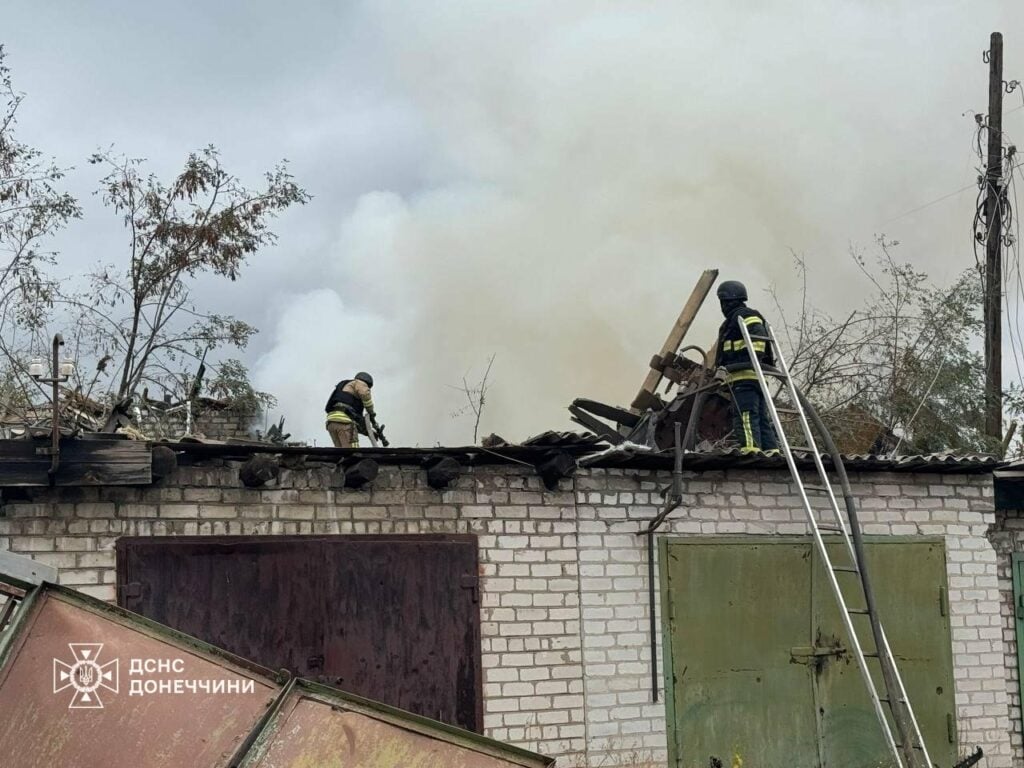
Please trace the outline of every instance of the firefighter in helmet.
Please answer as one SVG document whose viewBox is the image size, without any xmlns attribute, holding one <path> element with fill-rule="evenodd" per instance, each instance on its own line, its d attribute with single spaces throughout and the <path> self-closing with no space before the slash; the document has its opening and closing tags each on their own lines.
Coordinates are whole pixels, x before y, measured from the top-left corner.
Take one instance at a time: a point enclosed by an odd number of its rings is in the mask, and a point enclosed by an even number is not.
<svg viewBox="0 0 1024 768">
<path fill-rule="evenodd" d="M 340 381 L 336 386 L 326 404 L 326 428 L 332 440 L 334 447 L 355 448 L 359 446 L 358 433 L 364 426 L 364 414 L 368 414 L 371 419 L 376 417 L 371 392 L 373 385 L 373 378 L 369 373 L 359 372 L 353 378 Z"/>
<path fill-rule="evenodd" d="M 740 452 L 748 454 L 779 455 L 776 434 L 764 401 L 764 397 L 738 324 L 743 323 L 751 336 L 767 337 L 764 319 L 759 312 L 746 306 L 747 290 L 741 282 L 729 280 L 719 284 L 717 294 L 725 320 L 720 328 L 716 348 L 715 367 L 725 369 L 724 378 L 730 389 L 734 403 L 733 420 L 733 434 L 740 444 Z M 761 365 L 774 365 L 774 354 L 769 342 L 762 340 L 752 340 L 754 351 Z"/>
</svg>

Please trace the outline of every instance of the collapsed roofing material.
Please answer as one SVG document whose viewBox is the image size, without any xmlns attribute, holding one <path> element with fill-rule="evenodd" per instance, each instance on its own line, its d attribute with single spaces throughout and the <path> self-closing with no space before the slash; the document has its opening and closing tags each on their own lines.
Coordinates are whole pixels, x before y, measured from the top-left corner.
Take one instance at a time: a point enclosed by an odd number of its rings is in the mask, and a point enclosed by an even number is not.
<svg viewBox="0 0 1024 768">
<path fill-rule="evenodd" d="M 38 585 L 0 574 L 0 591 L 19 603 L 11 624 L 0 631 L 0 746 L 4 768 L 93 768 L 98 765 L 140 768 L 203 768 L 332 766 L 398 768 L 444 764 L 459 768 L 500 768 L 504 766 L 547 768 L 553 760 L 436 722 L 304 681 L 294 681 L 120 608 L 49 583 Z"/>
</svg>

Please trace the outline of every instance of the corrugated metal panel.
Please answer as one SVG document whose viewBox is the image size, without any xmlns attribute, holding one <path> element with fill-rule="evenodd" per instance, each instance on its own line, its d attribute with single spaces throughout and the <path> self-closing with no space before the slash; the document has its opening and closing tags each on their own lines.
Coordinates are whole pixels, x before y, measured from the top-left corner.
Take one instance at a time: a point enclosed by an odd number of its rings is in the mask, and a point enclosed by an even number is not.
<svg viewBox="0 0 1024 768">
<path fill-rule="evenodd" d="M 943 455 L 911 456 L 898 456 L 855 455 L 842 457 L 847 471 L 886 472 L 960 473 L 965 474 L 990 473 L 1005 465 L 993 456 L 978 455 L 960 456 Z M 687 471 L 705 471 L 729 469 L 771 469 L 786 470 L 785 458 L 748 455 L 741 454 L 738 449 L 723 452 L 705 453 L 685 453 L 682 467 Z M 600 467 L 671 470 L 673 462 L 671 452 L 657 453 L 638 453 L 632 456 L 611 456 L 594 462 L 593 466 Z M 797 455 L 797 466 L 811 470 L 814 466 L 812 457 Z M 826 455 L 823 459 L 826 467 L 830 466 L 831 461 Z"/>
<path fill-rule="evenodd" d="M 521 446 L 564 447 L 589 447 L 604 443 L 602 438 L 591 433 L 583 433 L 568 431 L 547 431 L 522 441 Z"/>
<path fill-rule="evenodd" d="M 579 457 L 595 454 L 605 447 L 593 436 L 576 439 L 576 433 L 546 433 L 535 438 L 544 442 L 487 448 L 477 446 L 421 448 L 362 448 L 348 453 L 348 458 L 370 458 L 381 464 L 400 466 L 419 465 L 427 456 L 449 456 L 468 466 L 523 463 L 533 465 L 541 461 L 554 449 Z M 987 473 L 1009 465 L 993 456 L 975 454 L 962 456 L 941 455 L 899 456 L 856 455 L 843 458 L 851 471 L 879 471 L 945 473 Z M 216 457 L 242 460 L 258 453 L 266 453 L 305 457 L 308 461 L 337 463 L 340 449 L 295 446 L 211 445 L 177 443 L 167 445 L 184 456 L 197 460 Z M 684 459 L 684 469 L 696 471 L 742 468 L 786 469 L 784 459 L 742 455 L 736 450 L 722 452 L 687 453 Z M 632 456 L 611 454 L 594 463 L 594 467 L 641 469 L 672 469 L 671 451 L 661 454 L 639 454 Z M 811 468 L 814 463 L 809 459 L 798 460 L 799 466 Z"/>
<path fill-rule="evenodd" d="M 480 738 L 474 734 L 409 716 L 386 707 L 300 680 L 288 693 L 248 757 L 242 764 L 243 768 L 462 768 L 502 768 L 506 766 L 541 768 L 552 765 L 554 761 L 529 752 Z"/>
</svg>

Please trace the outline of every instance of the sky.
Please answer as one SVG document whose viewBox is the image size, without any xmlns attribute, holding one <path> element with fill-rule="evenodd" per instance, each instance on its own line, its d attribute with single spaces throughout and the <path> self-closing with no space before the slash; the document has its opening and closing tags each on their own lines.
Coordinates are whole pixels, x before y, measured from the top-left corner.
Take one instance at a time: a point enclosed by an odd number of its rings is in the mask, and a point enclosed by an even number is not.
<svg viewBox="0 0 1024 768">
<path fill-rule="evenodd" d="M 282 157 L 313 200 L 275 221 L 278 243 L 252 256 L 237 282 L 204 278 L 193 289 L 199 306 L 237 315 L 261 330 L 241 356 L 259 387 L 275 395 L 292 436 L 324 444 L 323 404 L 335 382 L 364 369 L 376 376 L 375 399 L 393 445 L 468 445 L 474 429 L 460 386 L 477 382 L 494 356 L 480 431 L 519 440 L 547 429 L 572 429 L 566 407 L 576 396 L 628 404 L 703 268 L 747 283 L 752 305 L 770 308 L 769 285 L 794 302 L 793 253 L 806 258 L 815 301 L 833 312 L 853 308 L 869 289 L 848 256 L 850 246 L 870 250 L 877 233 L 900 241 L 899 254 L 943 284 L 974 263 L 971 237 L 976 161 L 971 152 L 975 112 L 987 109 L 987 66 L 981 60 L 992 30 L 1004 31 L 1006 80 L 1024 76 L 1024 4 L 1012 0 L 672 2 L 357 2 L 234 0 L 154 4 L 116 0 L 5 0 L 1 36 L 17 88 L 25 93 L 17 136 L 72 168 L 66 182 L 86 211 L 56 239 L 61 274 L 71 282 L 97 263 L 126 257 L 124 229 L 94 194 L 100 173 L 84 161 L 98 147 L 144 158 L 165 179 L 178 170 L 189 152 L 214 143 L 227 169 L 252 186 Z M 721 318 L 709 301 L 687 340 L 707 347 Z M 1024 96 L 1006 96 L 1005 133 L 1024 138 Z M 1010 359 L 1006 379 L 1021 378 Z"/>
</svg>

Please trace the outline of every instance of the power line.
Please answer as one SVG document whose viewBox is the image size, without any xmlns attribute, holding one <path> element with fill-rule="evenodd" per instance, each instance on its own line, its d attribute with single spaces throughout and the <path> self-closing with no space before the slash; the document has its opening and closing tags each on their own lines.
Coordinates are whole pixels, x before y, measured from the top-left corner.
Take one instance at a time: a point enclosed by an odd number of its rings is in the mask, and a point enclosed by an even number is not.
<svg viewBox="0 0 1024 768">
<path fill-rule="evenodd" d="M 918 212 L 933 205 L 958 195 L 969 189 L 975 188 L 976 184 L 971 183 L 961 188 L 929 202 L 919 206 L 906 212 L 883 221 L 882 224 L 887 224 Z"/>
</svg>

